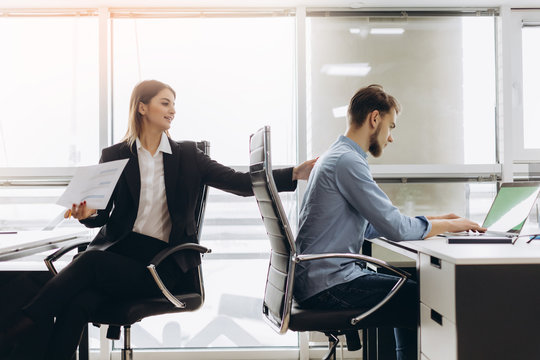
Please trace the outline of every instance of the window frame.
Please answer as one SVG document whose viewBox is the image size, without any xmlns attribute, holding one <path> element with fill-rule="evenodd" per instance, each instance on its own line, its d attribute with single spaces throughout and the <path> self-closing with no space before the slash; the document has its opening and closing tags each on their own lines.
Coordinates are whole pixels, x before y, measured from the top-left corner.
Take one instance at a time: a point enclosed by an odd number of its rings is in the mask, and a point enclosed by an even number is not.
<svg viewBox="0 0 540 360">
<path fill-rule="evenodd" d="M 525 26 L 540 26 L 540 9 L 525 9 L 513 8 L 511 11 L 509 22 L 510 32 L 509 36 L 513 39 L 510 44 L 512 56 L 509 60 L 512 68 L 512 100 L 511 104 L 516 104 L 519 106 L 512 106 L 512 118 L 515 125 L 515 131 L 513 135 L 513 148 L 514 152 L 513 161 L 516 164 L 538 162 L 540 158 L 540 149 L 526 149 L 524 145 L 524 130 L 523 87 L 523 46 L 522 30 Z"/>
<path fill-rule="evenodd" d="M 496 96 L 495 140 L 496 146 L 495 163 L 481 164 L 451 164 L 447 165 L 433 164 L 424 164 L 420 165 L 412 164 L 376 164 L 370 165 L 375 181 L 394 182 L 412 182 L 429 181 L 446 182 L 461 181 L 465 182 L 476 181 L 490 181 L 503 179 L 503 162 L 499 152 L 499 139 L 500 134 L 497 130 L 500 120 L 498 111 L 504 98 Z M 402 9 L 390 8 L 364 9 L 360 10 L 354 9 L 324 8 L 307 8 L 306 17 L 405 17 L 410 16 L 449 17 L 453 16 L 460 17 L 493 16 L 495 20 L 494 42 L 496 51 L 500 47 L 499 40 L 500 35 L 497 30 L 497 24 L 501 17 L 501 12 L 499 8 L 461 8 L 457 7 L 440 9 L 434 8 L 420 8 Z M 496 64 L 501 61 L 496 54 L 495 59 L 495 78 L 499 77 L 499 69 Z M 304 129 L 309 128 L 309 124 L 304 125 Z M 304 72 L 307 67 L 304 59 Z M 304 138 L 304 144 L 307 144 L 308 140 Z M 304 135 L 306 131 L 298 134 Z M 498 89 L 493 89 L 496 94 Z M 308 123 L 307 116 L 304 120 Z M 309 77 L 309 73 L 304 76 Z"/>
<path fill-rule="evenodd" d="M 100 9 L 94 7 L 82 8 L 76 7 L 72 8 L 0 8 L 0 17 L 12 19 L 53 18 L 59 19 L 72 18 L 95 18 L 98 23 L 97 25 L 98 31 L 101 31 L 101 24 L 100 20 L 102 15 Z M 72 166 L 47 166 L 43 167 L 37 166 L 0 166 L 0 185 L 11 184 L 10 178 L 14 181 L 16 180 L 14 176 L 11 176 L 13 168 L 16 175 L 21 172 L 34 171 L 38 174 L 33 181 L 43 180 L 42 171 L 50 175 L 51 169 L 61 169 L 51 171 L 58 171 L 57 176 L 63 176 L 65 169 L 76 168 Z M 98 88 L 99 93 L 98 98 L 98 113 L 101 112 L 102 106 L 101 101 L 102 85 L 99 81 Z M 106 69 L 98 56 L 98 74 L 101 75 L 102 69 Z M 98 126 L 98 133 L 101 139 L 102 130 L 101 117 L 100 115 L 100 122 Z M 101 54 L 102 41 L 98 36 L 98 50 Z M 100 141 L 99 146 L 100 151 L 104 143 Z M 28 177 L 26 174 L 22 177 Z"/>
<path fill-rule="evenodd" d="M 304 7 L 288 8 L 211 9 L 198 9 L 166 8 L 155 9 L 133 8 L 111 8 L 103 7 L 98 9 L 26 9 L 22 10 L 10 9 L 0 10 L 4 15 L 15 16 L 78 16 L 82 14 L 99 15 L 99 146 L 100 150 L 112 144 L 112 111 L 111 90 L 112 86 L 111 65 L 112 58 L 111 43 L 111 19 L 125 17 L 179 17 L 208 16 L 223 17 L 254 16 L 259 17 L 277 15 L 294 16 L 296 20 L 296 84 L 297 126 L 297 162 L 307 160 L 307 113 L 306 32 L 306 16 L 340 16 L 393 15 L 406 13 L 430 16 L 467 16 L 490 15 L 503 18 L 498 8 L 466 8 L 440 9 L 434 8 L 398 9 L 394 8 L 357 10 L 334 8 L 308 8 Z M 443 180 L 447 178 L 480 179 L 496 177 L 504 180 L 504 164 L 509 157 L 507 156 L 499 160 L 499 167 L 493 167 L 494 164 L 482 164 L 478 167 L 467 167 L 468 174 L 463 174 L 465 168 L 460 165 L 447 167 L 443 172 L 437 170 L 438 164 L 427 164 L 419 168 L 412 165 L 373 165 L 375 179 L 381 176 L 403 181 L 403 171 L 410 173 L 420 171 L 430 178 L 434 173 Z M 528 159 L 540 158 L 540 150 L 535 154 L 523 157 L 520 151 L 515 151 L 516 159 L 521 157 Z M 513 48 L 512 52 L 519 55 L 519 62 L 516 55 L 514 63 L 521 63 L 521 52 Z M 502 95 L 497 102 L 497 110 L 506 102 Z M 521 75 L 521 69 L 514 70 L 514 83 Z M 515 109 L 513 118 L 522 118 L 522 113 Z M 511 41 L 512 46 L 521 48 L 521 41 Z M 0 168 L 0 177 L 12 168 Z M 518 35 L 521 40 L 520 31 L 513 30 L 514 38 Z M 516 135 L 523 132 L 522 120 Z M 505 140 L 505 145 L 510 145 L 516 141 Z M 534 19 L 540 19 L 540 12 Z M 490 169 L 488 175 L 485 169 Z M 496 142 L 501 143 L 500 137 Z M 510 156 L 513 163 L 514 156 Z M 509 14 L 514 16 L 514 11 Z M 518 84 L 522 83 L 520 78 Z M 504 17 L 509 17 L 507 13 Z"/>
</svg>

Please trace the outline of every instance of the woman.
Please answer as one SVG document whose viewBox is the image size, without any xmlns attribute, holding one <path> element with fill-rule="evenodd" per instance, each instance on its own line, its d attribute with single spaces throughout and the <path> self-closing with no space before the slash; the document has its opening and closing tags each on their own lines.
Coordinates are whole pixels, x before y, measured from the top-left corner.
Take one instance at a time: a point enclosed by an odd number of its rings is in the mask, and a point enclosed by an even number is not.
<svg viewBox="0 0 540 360">
<path fill-rule="evenodd" d="M 46 284 L 39 293 L 0 333 L 0 352 L 8 354 L 11 346 L 39 321 L 56 318 L 46 357 L 53 360 L 71 359 L 78 345 L 84 327 L 93 311 L 103 302 L 110 298 L 156 296 L 159 291 L 145 266 L 154 255 L 165 247 L 196 241 L 194 212 L 199 188 L 204 184 L 243 196 L 253 195 L 249 173 L 237 172 L 212 160 L 197 148 L 195 142 L 177 142 L 170 139 L 168 131 L 175 114 L 175 92 L 170 86 L 154 80 L 140 82 L 134 89 L 131 97 L 128 130 L 122 142 L 103 150 L 100 162 L 129 159 L 106 209 L 97 211 L 88 207 L 85 203 L 75 204 L 64 216 L 72 216 L 88 227 L 102 228 L 86 250 Z M 294 168 L 275 170 L 274 177 L 279 191 L 294 191 L 297 179 L 307 179 L 315 161 L 310 160 Z M 174 272 L 190 270 L 200 263 L 200 254 L 189 252 L 177 256 L 165 266 L 165 284 L 174 284 Z"/>
</svg>

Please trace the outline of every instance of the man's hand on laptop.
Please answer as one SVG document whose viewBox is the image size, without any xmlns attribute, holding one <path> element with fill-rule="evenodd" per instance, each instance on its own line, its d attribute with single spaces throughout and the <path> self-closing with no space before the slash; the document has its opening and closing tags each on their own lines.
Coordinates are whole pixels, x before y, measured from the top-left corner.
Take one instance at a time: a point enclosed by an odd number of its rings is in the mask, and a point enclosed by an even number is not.
<svg viewBox="0 0 540 360">
<path fill-rule="evenodd" d="M 426 237 L 426 238 L 438 235 L 443 233 L 450 232 L 454 233 L 464 231 L 485 232 L 487 229 L 472 221 L 468 219 L 460 217 L 454 214 L 445 214 L 447 215 L 425 217 L 432 223 L 432 228 Z"/>
</svg>

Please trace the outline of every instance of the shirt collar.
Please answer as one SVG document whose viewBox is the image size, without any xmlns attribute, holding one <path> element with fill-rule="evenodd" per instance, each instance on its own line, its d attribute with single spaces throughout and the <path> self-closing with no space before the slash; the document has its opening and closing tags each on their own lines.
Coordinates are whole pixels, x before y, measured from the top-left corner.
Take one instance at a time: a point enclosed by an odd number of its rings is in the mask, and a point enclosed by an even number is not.
<svg viewBox="0 0 540 360">
<path fill-rule="evenodd" d="M 157 149 L 157 152 L 161 151 L 161 152 L 169 154 L 172 154 L 171 146 L 170 145 L 169 140 L 166 134 L 163 131 L 161 138 L 160 143 Z M 142 144 L 137 136 L 136 141 L 136 146 L 137 150 L 141 149 L 142 145 Z"/>
<path fill-rule="evenodd" d="M 349 138 L 343 135 L 340 135 L 338 139 L 338 141 L 346 143 L 353 147 L 353 149 L 366 159 L 368 155 L 367 154 L 356 142 Z"/>
</svg>

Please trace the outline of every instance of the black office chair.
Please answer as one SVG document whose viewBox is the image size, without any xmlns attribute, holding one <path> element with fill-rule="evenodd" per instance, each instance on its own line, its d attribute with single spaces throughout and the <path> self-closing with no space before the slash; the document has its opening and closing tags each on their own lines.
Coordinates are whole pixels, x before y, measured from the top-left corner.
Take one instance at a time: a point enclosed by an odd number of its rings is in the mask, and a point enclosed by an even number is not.
<svg viewBox="0 0 540 360">
<path fill-rule="evenodd" d="M 339 341 L 338 335 L 346 335 L 348 350 L 357 350 L 362 347 L 358 334 L 358 329 L 401 326 L 384 315 L 384 306 L 399 290 L 408 278 L 409 274 L 382 261 L 365 255 L 344 253 L 310 254 L 297 255 L 294 238 L 273 179 L 270 154 L 270 127 L 266 126 L 250 136 L 250 172 L 254 192 L 271 245 L 271 253 L 263 304 L 263 312 L 266 319 L 281 335 L 288 330 L 299 331 L 321 331 L 329 337 L 329 350 L 324 359 L 335 359 L 336 348 Z M 400 278 L 384 299 L 370 309 L 337 310 L 319 310 L 302 308 L 293 300 L 294 276 L 296 264 L 306 261 L 314 261 L 318 259 L 339 257 L 350 258 L 386 269 Z M 364 360 L 369 357 L 368 348 L 364 346 Z"/>
<path fill-rule="evenodd" d="M 163 295 L 162 297 L 140 299 L 136 298 L 126 302 L 116 302 L 112 301 L 98 310 L 91 320 L 94 325 L 98 326 L 102 324 L 108 325 L 107 338 L 116 340 L 120 339 L 120 327 L 124 328 L 124 345 L 121 351 L 121 360 L 132 360 L 133 352 L 131 345 L 130 333 L 131 325 L 147 317 L 161 314 L 194 311 L 201 307 L 204 302 L 204 289 L 201 266 L 184 273 L 178 272 L 182 279 L 182 291 L 176 291 L 166 287 L 159 276 L 158 267 L 165 259 L 176 253 L 187 250 L 198 251 L 202 254 L 212 251 L 195 243 L 187 243 L 162 250 L 152 259 L 147 267 Z M 57 271 L 53 263 L 63 255 L 75 249 L 84 250 L 90 242 L 83 241 L 78 243 L 74 243 L 60 249 L 46 258 L 45 263 L 50 272 L 56 275 Z M 197 234 L 197 239 L 200 240 L 202 226 L 205 210 L 207 194 L 207 185 L 202 185 L 198 197 L 195 215 Z M 209 155 L 209 142 L 202 141 L 197 143 L 198 148 Z M 80 346 L 79 352 L 83 351 Z"/>
</svg>

